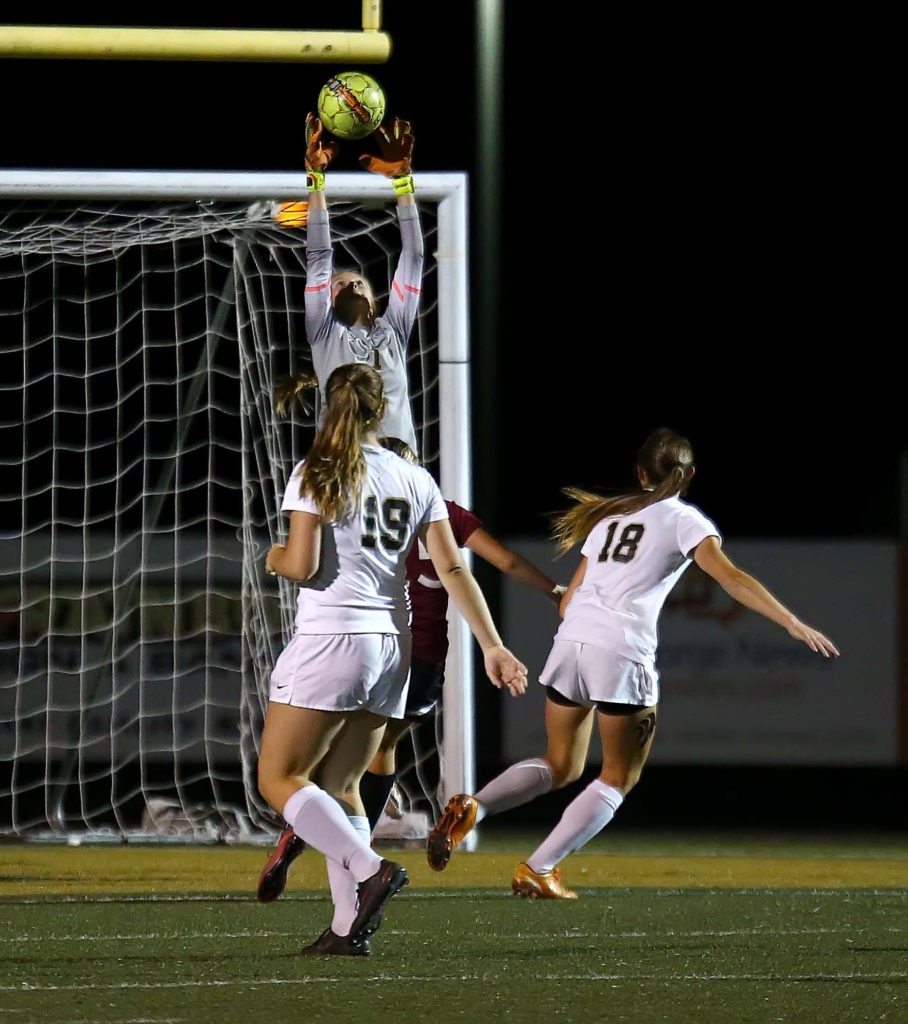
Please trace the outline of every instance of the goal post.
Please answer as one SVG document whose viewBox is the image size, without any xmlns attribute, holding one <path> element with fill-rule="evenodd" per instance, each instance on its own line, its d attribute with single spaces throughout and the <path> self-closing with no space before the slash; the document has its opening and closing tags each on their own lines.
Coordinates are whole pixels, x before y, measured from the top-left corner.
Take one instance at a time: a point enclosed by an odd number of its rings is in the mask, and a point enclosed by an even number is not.
<svg viewBox="0 0 908 1024">
<path fill-rule="evenodd" d="M 305 231 L 275 221 L 276 205 L 306 197 L 302 174 L 272 173 L 0 170 L 0 389 L 3 395 L 0 504 L 0 834 L 145 835 L 154 801 L 191 823 L 201 807 L 215 808 L 193 831 L 194 838 L 271 836 L 276 822 L 257 794 L 254 769 L 271 665 L 293 626 L 293 587 L 263 580 L 263 554 L 285 529 L 278 508 L 287 474 L 312 441 L 312 420 L 278 421 L 273 412 L 273 387 L 307 356 L 303 322 Z M 423 457 L 447 498 L 471 506 L 467 179 L 462 172 L 414 175 L 426 244 L 426 289 L 408 353 L 413 407 Z M 384 179 L 362 172 L 332 172 L 328 191 L 335 242 L 386 296 L 399 245 L 394 200 Z M 444 699 L 443 796 L 473 789 L 473 643 L 463 619 L 452 613 Z"/>
</svg>

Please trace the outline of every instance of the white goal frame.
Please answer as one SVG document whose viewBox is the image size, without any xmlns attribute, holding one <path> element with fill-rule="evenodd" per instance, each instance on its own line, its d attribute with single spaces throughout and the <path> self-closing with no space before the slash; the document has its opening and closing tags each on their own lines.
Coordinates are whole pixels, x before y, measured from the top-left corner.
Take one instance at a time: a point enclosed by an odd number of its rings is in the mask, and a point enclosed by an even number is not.
<svg viewBox="0 0 908 1024">
<path fill-rule="evenodd" d="M 414 174 L 417 199 L 430 199 L 437 203 L 437 242 L 439 379 L 438 384 L 440 488 L 444 496 L 469 509 L 472 503 L 470 397 L 470 358 L 468 268 L 468 179 L 464 172 Z M 7 200 L 25 199 L 194 200 L 297 200 L 306 196 L 305 177 L 300 173 L 22 169 L 0 171 L 0 198 Z M 465 621 L 455 612 L 449 615 L 450 645 L 444 685 L 444 717 L 443 800 L 458 792 L 473 792 L 475 779 L 473 641 Z M 332 172 L 330 176 L 330 200 L 388 200 L 388 181 L 364 172 Z M 476 848 L 472 833 L 464 842 L 464 849 Z"/>
</svg>

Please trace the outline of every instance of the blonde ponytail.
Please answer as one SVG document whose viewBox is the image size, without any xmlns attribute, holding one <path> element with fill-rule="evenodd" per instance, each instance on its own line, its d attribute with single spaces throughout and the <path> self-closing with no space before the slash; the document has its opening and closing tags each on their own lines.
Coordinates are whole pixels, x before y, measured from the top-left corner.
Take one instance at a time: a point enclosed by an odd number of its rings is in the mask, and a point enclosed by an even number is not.
<svg viewBox="0 0 908 1024">
<path fill-rule="evenodd" d="M 384 408 L 384 392 L 381 378 L 377 371 L 365 364 L 350 364 L 336 368 L 329 378 L 326 389 L 326 413 L 303 466 L 299 493 L 312 495 L 325 522 L 341 522 L 353 514 L 358 507 L 366 472 L 366 465 L 361 446 L 364 434 L 378 427 Z"/>
</svg>

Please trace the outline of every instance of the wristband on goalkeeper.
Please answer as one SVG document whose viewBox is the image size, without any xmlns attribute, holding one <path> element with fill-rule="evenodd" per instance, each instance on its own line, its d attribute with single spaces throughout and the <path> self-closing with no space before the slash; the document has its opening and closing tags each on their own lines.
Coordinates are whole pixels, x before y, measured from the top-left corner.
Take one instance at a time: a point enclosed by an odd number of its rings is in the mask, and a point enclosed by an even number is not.
<svg viewBox="0 0 908 1024">
<path fill-rule="evenodd" d="M 309 192 L 321 191 L 325 189 L 325 173 L 320 171 L 309 170 L 306 175 L 307 183 L 307 188 Z"/>
<path fill-rule="evenodd" d="M 392 178 L 392 185 L 397 196 L 404 195 L 413 194 L 415 190 L 412 174 L 408 174 Z"/>
</svg>

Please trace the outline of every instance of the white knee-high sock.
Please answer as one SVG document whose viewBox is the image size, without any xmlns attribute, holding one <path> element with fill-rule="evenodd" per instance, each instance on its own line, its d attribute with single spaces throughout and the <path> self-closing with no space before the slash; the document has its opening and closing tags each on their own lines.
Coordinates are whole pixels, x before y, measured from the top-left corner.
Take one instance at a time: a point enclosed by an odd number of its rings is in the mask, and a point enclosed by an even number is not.
<svg viewBox="0 0 908 1024">
<path fill-rule="evenodd" d="M 549 835 L 526 862 L 533 872 L 542 873 L 550 871 L 565 857 L 583 846 L 609 823 L 623 800 L 621 791 L 596 778 L 565 809 L 559 822 Z"/>
<path fill-rule="evenodd" d="M 326 857 L 327 870 L 334 911 L 331 928 L 336 935 L 343 936 L 348 935 L 358 909 L 357 894 L 357 882 L 349 870 L 329 857 Z M 348 816 L 349 822 L 366 844 L 370 844 L 370 828 L 368 818 L 364 816 Z"/>
<path fill-rule="evenodd" d="M 368 839 L 364 840 L 353 826 L 338 802 L 326 792 L 314 784 L 303 787 L 291 796 L 283 810 L 284 819 L 293 827 L 295 834 L 310 846 L 349 870 L 357 882 L 364 881 L 378 870 L 382 859 L 369 847 Z"/>
<path fill-rule="evenodd" d="M 489 815 L 500 813 L 525 803 L 550 791 L 554 782 L 552 772 L 548 763 L 543 758 L 534 758 L 519 762 L 511 766 L 481 789 L 475 796 L 479 804 L 477 815 L 477 822 Z"/>
</svg>

